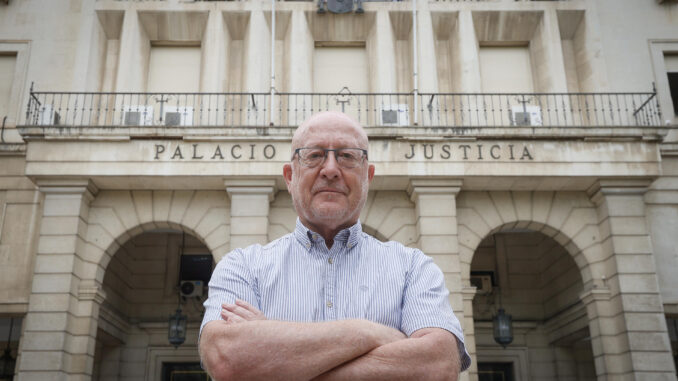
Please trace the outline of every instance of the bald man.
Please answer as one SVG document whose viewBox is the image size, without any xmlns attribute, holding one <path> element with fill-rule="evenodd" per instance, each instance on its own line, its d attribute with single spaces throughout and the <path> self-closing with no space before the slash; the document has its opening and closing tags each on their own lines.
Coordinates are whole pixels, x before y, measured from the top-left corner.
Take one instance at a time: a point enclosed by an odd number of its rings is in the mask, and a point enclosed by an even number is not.
<svg viewBox="0 0 678 381">
<path fill-rule="evenodd" d="M 323 112 L 312 116 L 298 128 L 293 137 L 291 161 L 283 166 L 283 175 L 298 215 L 295 231 L 265 246 L 255 245 L 232 251 L 220 261 L 212 276 L 199 345 L 203 365 L 214 380 L 455 380 L 470 364 L 459 323 L 450 306 L 441 270 L 422 252 L 395 242 L 384 243 L 363 232 L 359 219 L 375 169 L 368 161 L 368 137 L 360 125 L 343 113 Z"/>
</svg>

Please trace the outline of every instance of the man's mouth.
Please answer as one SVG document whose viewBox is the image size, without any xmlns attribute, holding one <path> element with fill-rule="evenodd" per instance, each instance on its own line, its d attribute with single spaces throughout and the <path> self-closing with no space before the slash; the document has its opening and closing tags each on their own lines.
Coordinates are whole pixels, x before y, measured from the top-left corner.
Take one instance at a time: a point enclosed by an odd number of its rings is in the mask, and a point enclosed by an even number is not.
<svg viewBox="0 0 678 381">
<path fill-rule="evenodd" d="M 344 194 L 345 192 L 339 189 L 331 188 L 327 188 L 323 187 L 323 188 L 316 189 L 314 193 L 316 194 L 323 193 L 333 193 Z"/>
</svg>

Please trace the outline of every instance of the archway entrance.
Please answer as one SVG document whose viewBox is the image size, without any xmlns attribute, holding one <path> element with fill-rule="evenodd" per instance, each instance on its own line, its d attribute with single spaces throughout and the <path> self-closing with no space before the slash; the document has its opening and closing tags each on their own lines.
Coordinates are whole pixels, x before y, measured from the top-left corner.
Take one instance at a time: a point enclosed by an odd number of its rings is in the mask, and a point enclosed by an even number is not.
<svg viewBox="0 0 678 381">
<path fill-rule="evenodd" d="M 542 233 L 526 229 L 504 230 L 487 236 L 475 251 L 471 265 L 471 283 L 478 288 L 473 303 L 473 310 L 479 380 L 528 380 L 547 379 L 594 380 L 596 376 L 586 308 L 580 300 L 583 284 L 579 269 L 571 256 L 561 244 Z M 504 348 L 495 342 L 492 319 L 498 312 L 501 307 L 513 318 L 513 341 Z"/>
<path fill-rule="evenodd" d="M 117 251 L 108 265 L 103 280 L 103 290 L 106 296 L 100 307 L 94 361 L 93 380 L 120 380 L 132 378 L 150 380 L 168 379 L 205 380 L 207 376 L 200 368 L 197 347 L 197 337 L 204 310 L 202 303 L 207 297 L 206 285 L 214 265 L 211 253 L 205 244 L 191 234 L 172 229 L 155 229 L 138 234 L 123 244 Z M 185 342 L 176 348 L 168 340 L 169 317 L 179 308 L 187 318 L 187 330 Z"/>
</svg>

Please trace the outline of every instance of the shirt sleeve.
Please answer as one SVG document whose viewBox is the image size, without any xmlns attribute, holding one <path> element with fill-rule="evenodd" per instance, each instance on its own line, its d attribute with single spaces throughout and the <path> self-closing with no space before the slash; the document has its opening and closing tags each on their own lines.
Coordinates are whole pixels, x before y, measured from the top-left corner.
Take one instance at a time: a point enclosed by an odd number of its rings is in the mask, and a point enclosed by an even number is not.
<svg viewBox="0 0 678 381">
<path fill-rule="evenodd" d="M 236 299 L 244 300 L 260 310 L 259 301 L 256 289 L 256 281 L 247 265 L 244 252 L 239 249 L 227 254 L 217 265 L 212 274 L 209 284 L 208 299 L 204 302 L 205 312 L 200 329 L 200 334 L 203 328 L 208 322 L 221 319 L 221 305 L 224 303 L 234 303 Z"/>
<path fill-rule="evenodd" d="M 416 331 L 423 328 L 439 328 L 447 330 L 456 336 L 461 364 L 461 371 L 467 370 L 471 363 L 471 359 L 465 347 L 463 334 L 460 324 L 449 303 L 449 294 L 444 282 L 444 277 L 440 269 L 431 258 L 416 250 L 406 281 L 403 302 L 401 326 L 401 331 L 409 336 Z"/>
</svg>

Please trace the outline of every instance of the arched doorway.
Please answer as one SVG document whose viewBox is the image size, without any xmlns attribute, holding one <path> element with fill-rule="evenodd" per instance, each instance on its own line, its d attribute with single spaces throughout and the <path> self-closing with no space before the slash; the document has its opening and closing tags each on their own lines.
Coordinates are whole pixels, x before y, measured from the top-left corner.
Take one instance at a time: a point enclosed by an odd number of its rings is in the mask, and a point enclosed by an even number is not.
<svg viewBox="0 0 678 381">
<path fill-rule="evenodd" d="M 546 379 L 593 380 L 596 376 L 586 306 L 579 300 L 584 286 L 579 268 L 566 249 L 552 238 L 540 232 L 517 228 L 500 231 L 485 237 L 475 251 L 471 265 L 471 283 L 478 288 L 473 303 L 474 326 L 479 380 L 533 380 Z M 495 342 L 492 320 L 500 307 L 513 317 L 513 341 L 505 348 Z"/>
<path fill-rule="evenodd" d="M 197 347 L 198 333 L 204 310 L 202 304 L 207 295 L 206 285 L 214 265 L 213 257 L 206 245 L 192 234 L 169 228 L 144 231 L 128 240 L 118 248 L 106 268 L 102 288 L 106 297 L 101 304 L 97 327 L 93 374 L 93 380 L 121 380 L 130 378 L 152 380 L 176 379 L 180 375 L 186 380 L 205 379 L 206 375 L 200 368 Z M 169 318 L 179 307 L 187 319 L 187 332 L 185 342 L 176 348 L 168 341 Z M 179 287 L 189 282 L 192 287 Z"/>
</svg>

